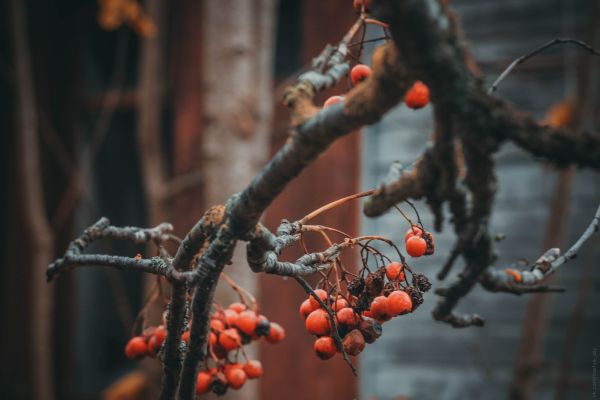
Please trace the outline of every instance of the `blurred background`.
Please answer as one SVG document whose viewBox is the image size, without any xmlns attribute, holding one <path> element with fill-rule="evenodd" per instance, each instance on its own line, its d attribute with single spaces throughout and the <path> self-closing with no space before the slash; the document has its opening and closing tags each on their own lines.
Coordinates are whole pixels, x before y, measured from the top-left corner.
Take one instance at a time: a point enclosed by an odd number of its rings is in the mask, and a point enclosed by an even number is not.
<svg viewBox="0 0 600 400">
<path fill-rule="evenodd" d="M 0 179 L 1 195 L 0 340 L 0 399 L 154 399 L 161 374 L 155 359 L 136 364 L 124 358 L 123 349 L 154 280 L 132 273 L 83 267 L 46 285 L 44 272 L 48 263 L 63 253 L 69 241 L 103 215 L 116 225 L 150 226 L 162 221 L 172 222 L 182 237 L 207 208 L 241 189 L 287 137 L 287 112 L 280 104 L 282 90 L 327 43 L 337 43 L 357 17 L 350 0 L 145 0 L 1 0 L 0 5 Z M 383 337 L 360 355 L 358 380 L 338 357 L 325 363 L 317 359 L 297 309 L 305 295 L 300 287 L 279 277 L 253 275 L 243 262 L 243 251 L 226 272 L 258 297 L 264 314 L 286 327 L 287 339 L 278 346 L 262 345 L 251 350 L 263 361 L 265 376 L 226 398 L 255 399 L 590 399 L 595 392 L 600 320 L 600 284 L 598 238 L 593 238 L 583 252 L 553 277 L 553 284 L 567 288 L 563 294 L 526 296 L 487 293 L 477 288 L 459 304 L 458 311 L 478 313 L 487 319 L 486 327 L 459 330 L 434 322 L 429 313 L 436 301 L 432 290 L 417 313 L 386 323 Z M 600 198 L 600 175 L 587 170 L 554 170 L 509 144 L 497 156 L 498 190 L 491 231 L 507 235 L 497 246 L 499 268 L 522 259 L 535 260 L 547 247 L 570 245 L 589 223 Z M 329 201 L 379 184 L 394 159 L 408 165 L 420 155 L 432 129 L 431 106 L 416 112 L 400 106 L 377 124 L 342 139 L 297 178 L 269 209 L 264 222 L 273 230 L 283 218 L 294 220 Z M 596 0 L 452 0 L 480 67 L 489 83 L 515 58 L 556 37 L 576 37 L 600 47 L 600 3 Z M 575 47 L 556 47 L 519 66 L 497 93 L 542 119 L 567 113 L 567 124 L 580 129 L 599 129 L 600 63 Z M 359 202 L 325 214 L 318 222 L 347 231 L 400 238 L 407 226 L 395 212 L 374 220 L 362 218 Z M 449 229 L 436 236 L 436 255 L 414 263 L 438 288 L 445 284 L 434 278 L 453 242 Z M 152 255 L 150 249 L 112 242 L 95 245 L 90 251 L 129 255 Z M 316 100 L 318 104 L 331 95 L 347 92 L 351 83 L 345 81 Z M 235 298 L 230 289 L 220 287 L 217 299 L 225 304 Z M 425 205 L 416 203 L 427 227 L 432 225 Z M 369 63 L 372 44 L 364 50 L 362 62 Z M 381 37 L 381 31 L 369 30 L 366 38 Z M 116 18 L 113 7 L 123 10 Z"/>
</svg>

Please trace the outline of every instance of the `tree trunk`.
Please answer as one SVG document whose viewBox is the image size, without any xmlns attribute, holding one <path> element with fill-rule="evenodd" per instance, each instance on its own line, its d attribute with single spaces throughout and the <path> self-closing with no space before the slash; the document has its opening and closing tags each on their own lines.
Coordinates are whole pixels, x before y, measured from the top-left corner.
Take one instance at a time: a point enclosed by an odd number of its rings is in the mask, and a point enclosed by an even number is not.
<svg viewBox="0 0 600 400">
<path fill-rule="evenodd" d="M 238 192 L 246 186 L 265 161 L 269 153 L 270 133 L 273 104 L 272 99 L 272 72 L 275 0 L 227 0 L 223 1 L 206 1 L 202 11 L 203 41 L 203 86 L 204 90 L 203 107 L 204 118 L 203 141 L 205 200 L 207 206 L 224 203 L 231 194 Z M 240 248 L 236 252 L 232 267 L 225 270 L 236 282 L 255 294 L 258 286 L 256 275 L 249 269 L 245 260 L 245 249 Z M 248 382 L 240 392 L 229 391 L 228 398 L 258 399 L 258 384 L 254 380 Z M 217 289 L 216 300 L 225 305 L 238 300 L 235 292 L 222 282 Z M 251 357 L 256 355 L 256 349 L 252 346 L 249 353 Z"/>
<path fill-rule="evenodd" d="M 21 206 L 19 209 L 22 214 L 19 218 L 26 241 L 21 244 L 22 265 L 31 269 L 30 294 L 31 310 L 25 311 L 29 317 L 31 330 L 29 349 L 31 373 L 30 384 L 32 399 L 54 399 L 54 393 L 52 367 L 52 308 L 53 302 L 52 287 L 45 283 L 45 271 L 53 256 L 53 235 L 47 221 L 45 210 L 40 162 L 36 104 L 30 52 L 27 28 L 25 2 L 18 0 L 12 0 L 10 4 L 11 12 L 13 48 L 16 76 L 16 119 L 15 123 L 16 133 L 15 150 L 18 176 L 17 181 L 18 195 Z"/>
</svg>

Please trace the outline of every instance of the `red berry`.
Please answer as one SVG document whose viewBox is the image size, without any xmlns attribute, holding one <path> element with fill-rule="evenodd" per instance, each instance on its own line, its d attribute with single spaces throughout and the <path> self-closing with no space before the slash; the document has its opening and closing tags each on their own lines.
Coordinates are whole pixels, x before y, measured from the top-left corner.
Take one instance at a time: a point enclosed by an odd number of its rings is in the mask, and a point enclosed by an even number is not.
<svg viewBox="0 0 600 400">
<path fill-rule="evenodd" d="M 427 244 L 425 240 L 421 237 L 415 236 L 411 238 L 406 242 L 406 250 L 409 255 L 413 257 L 421 257 L 426 253 L 427 249 Z"/>
<path fill-rule="evenodd" d="M 237 312 L 238 313 L 240 313 L 246 310 L 247 308 L 247 306 L 241 303 L 237 302 L 236 303 L 232 303 L 228 308 L 233 310 Z"/>
<path fill-rule="evenodd" d="M 404 291 L 396 290 L 391 293 L 388 297 L 388 308 L 392 316 L 396 316 L 408 313 L 412 311 L 412 300 L 408 294 Z"/>
<path fill-rule="evenodd" d="M 363 4 L 364 4 L 366 9 L 367 9 L 371 6 L 372 0 L 353 0 L 353 5 L 356 11 L 361 12 Z"/>
<path fill-rule="evenodd" d="M 426 106 L 429 102 L 429 89 L 424 83 L 420 81 L 416 81 L 406 94 L 404 100 L 407 106 L 413 109 L 419 109 Z"/>
<path fill-rule="evenodd" d="M 332 307 L 332 310 L 337 311 L 338 311 L 344 308 L 349 307 L 349 303 L 343 298 L 342 297 L 338 297 L 338 298 Z"/>
<path fill-rule="evenodd" d="M 203 371 L 198 374 L 197 378 L 196 389 L 196 395 L 199 395 L 207 393 L 210 389 L 210 386 L 212 378 L 212 374 Z"/>
<path fill-rule="evenodd" d="M 228 352 L 237 348 L 241 346 L 241 337 L 237 330 L 233 328 L 230 328 L 223 331 L 219 336 L 219 342 L 220 346 L 222 346 L 224 350 Z"/>
<path fill-rule="evenodd" d="M 214 318 L 213 317 L 210 321 L 209 326 L 211 330 L 218 333 L 224 330 L 225 329 L 225 325 L 221 320 Z"/>
<path fill-rule="evenodd" d="M 218 341 L 217 335 L 214 334 L 216 333 L 210 332 L 209 331 L 208 342 L 210 347 L 215 347 Z"/>
<path fill-rule="evenodd" d="M 239 313 L 234 310 L 230 309 L 226 309 L 225 311 L 224 309 L 224 317 L 226 324 L 230 327 L 236 326 L 237 321 L 239 317 Z"/>
<path fill-rule="evenodd" d="M 185 343 L 189 343 L 190 335 L 190 331 L 188 330 L 184 332 L 181 337 L 181 340 L 185 342 Z"/>
<path fill-rule="evenodd" d="M 337 352 L 337 348 L 335 342 L 330 336 L 324 336 L 317 339 L 314 344 L 314 349 L 317 356 L 323 360 L 331 359 Z"/>
<path fill-rule="evenodd" d="M 314 309 L 309 299 L 305 299 L 302 303 L 299 310 L 300 314 L 304 320 L 305 319 L 308 318 L 307 317 Z"/>
<path fill-rule="evenodd" d="M 255 330 L 258 323 L 258 317 L 254 311 L 247 310 L 240 313 L 238 319 L 236 323 L 237 328 L 241 331 L 247 335 L 251 335 Z"/>
<path fill-rule="evenodd" d="M 405 276 L 403 270 L 403 265 L 399 262 L 391 262 L 386 268 L 386 274 L 387 278 L 391 281 L 396 280 L 403 281 L 405 280 Z"/>
<path fill-rule="evenodd" d="M 125 350 L 125 354 L 127 358 L 132 359 L 137 359 L 142 357 L 148 354 L 148 346 L 145 338 L 141 336 L 137 336 L 130 339 L 126 346 Z"/>
<path fill-rule="evenodd" d="M 258 378 L 263 375 L 263 370 L 261 362 L 257 360 L 250 360 L 245 364 L 244 363 L 243 368 L 246 374 L 249 379 L 253 379 Z"/>
<path fill-rule="evenodd" d="M 356 64 L 352 69 L 350 73 L 350 78 L 353 85 L 355 85 L 363 81 L 369 77 L 372 73 L 372 71 L 370 67 L 366 65 L 362 64 Z"/>
<path fill-rule="evenodd" d="M 228 384 L 231 388 L 236 390 L 241 388 L 245 383 L 247 379 L 247 375 L 241 367 L 237 367 L 226 368 L 224 372 Z"/>
<path fill-rule="evenodd" d="M 318 309 L 310 313 L 306 320 L 305 325 L 308 332 L 315 335 L 320 336 L 328 335 L 331 329 L 328 315 L 326 311 L 322 309 Z"/>
<path fill-rule="evenodd" d="M 339 102 L 341 102 L 345 99 L 344 98 L 343 96 L 331 96 L 324 102 L 323 107 L 324 108 L 328 107 Z"/>
<path fill-rule="evenodd" d="M 405 242 L 412 237 L 415 236 L 421 237 L 423 235 L 423 231 L 418 227 L 415 225 L 413 225 L 406 233 L 404 239 Z"/>
<path fill-rule="evenodd" d="M 267 342 L 272 343 L 277 343 L 281 341 L 285 338 L 285 331 L 283 327 L 277 323 L 273 322 L 271 322 L 268 336 L 266 336 L 266 338 Z"/>
<path fill-rule="evenodd" d="M 372 301 L 370 309 L 372 315 L 374 319 L 385 321 L 391 318 L 390 312 L 388 306 L 388 299 L 384 296 L 378 296 Z"/>
<path fill-rule="evenodd" d="M 317 289 L 314 292 L 326 305 L 328 296 L 326 291 L 322 289 Z M 321 308 L 321 307 L 317 300 L 311 295 L 310 294 L 309 299 L 309 300 L 314 310 Z"/>
<path fill-rule="evenodd" d="M 337 318 L 339 323 L 345 325 L 352 327 L 356 325 L 358 321 L 358 319 L 353 309 L 348 307 L 340 309 L 337 313 Z"/>
</svg>

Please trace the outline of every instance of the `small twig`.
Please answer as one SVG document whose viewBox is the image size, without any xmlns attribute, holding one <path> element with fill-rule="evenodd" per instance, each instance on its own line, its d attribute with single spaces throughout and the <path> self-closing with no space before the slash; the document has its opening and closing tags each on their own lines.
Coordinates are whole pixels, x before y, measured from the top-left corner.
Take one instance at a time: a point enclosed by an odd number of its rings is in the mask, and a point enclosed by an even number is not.
<svg viewBox="0 0 600 400">
<path fill-rule="evenodd" d="M 494 93 L 497 89 L 499 85 L 512 71 L 517 65 L 521 64 L 540 53 L 549 48 L 559 44 L 574 44 L 586 50 L 596 56 L 600 56 L 600 51 L 597 50 L 583 41 L 569 38 L 556 38 L 528 53 L 518 58 L 511 63 L 501 74 L 495 81 L 488 90 L 488 94 Z"/>
</svg>

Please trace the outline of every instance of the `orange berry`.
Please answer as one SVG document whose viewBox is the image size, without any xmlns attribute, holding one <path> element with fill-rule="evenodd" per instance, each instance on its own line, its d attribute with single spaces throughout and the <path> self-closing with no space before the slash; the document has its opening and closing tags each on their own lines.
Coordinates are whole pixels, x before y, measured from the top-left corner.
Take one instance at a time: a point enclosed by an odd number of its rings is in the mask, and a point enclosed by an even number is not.
<svg viewBox="0 0 600 400">
<path fill-rule="evenodd" d="M 221 320 L 214 318 L 213 317 L 210 321 L 209 325 L 210 329 L 218 333 L 219 332 L 223 331 L 225 329 L 225 325 Z"/>
<path fill-rule="evenodd" d="M 281 341 L 285 338 L 285 331 L 283 327 L 277 323 L 273 322 L 271 322 L 270 326 L 269 333 L 266 337 L 267 342 L 272 343 L 277 343 Z"/>
<path fill-rule="evenodd" d="M 239 317 L 239 313 L 231 309 L 228 309 L 224 310 L 224 317 L 226 324 L 230 327 L 236 326 L 237 321 Z"/>
<path fill-rule="evenodd" d="M 415 225 L 413 225 L 406 233 L 404 239 L 405 242 L 412 237 L 415 236 L 421 237 L 423 234 L 423 233 L 422 229 L 421 229 Z"/>
<path fill-rule="evenodd" d="M 404 100 L 406 105 L 410 108 L 415 109 L 419 109 L 426 106 L 429 102 L 429 89 L 424 83 L 420 81 L 416 81 L 406 94 Z"/>
<path fill-rule="evenodd" d="M 299 310 L 300 314 L 304 320 L 305 319 L 308 318 L 307 317 L 314 309 L 311 302 L 310 303 L 310 299 L 305 299 L 302 303 Z"/>
<path fill-rule="evenodd" d="M 219 340 L 218 341 L 225 351 L 229 352 L 230 351 L 240 347 L 241 345 L 241 337 L 237 330 L 233 328 L 225 329 L 219 336 Z"/>
<path fill-rule="evenodd" d="M 341 102 L 345 99 L 344 98 L 343 96 L 331 96 L 324 102 L 323 107 L 324 108 L 328 107 L 339 102 Z"/>
<path fill-rule="evenodd" d="M 374 318 L 372 312 L 370 310 L 366 310 L 362 312 L 362 316 L 368 318 Z"/>
<path fill-rule="evenodd" d="M 314 350 L 317 356 L 323 360 L 331 359 L 336 353 L 337 349 L 335 342 L 330 336 L 324 336 L 317 339 L 314 344 Z"/>
<path fill-rule="evenodd" d="M 332 310 L 337 311 L 338 311 L 349 306 L 348 302 L 343 298 L 341 297 L 340 296 L 332 306 Z"/>
<path fill-rule="evenodd" d="M 388 299 L 384 296 L 378 296 L 372 301 L 370 309 L 372 315 L 374 319 L 385 321 L 391 318 L 390 312 L 388 306 Z"/>
<path fill-rule="evenodd" d="M 405 279 L 405 275 L 403 271 L 403 265 L 399 262 L 391 262 L 386 268 L 386 274 L 387 278 L 391 281 L 395 280 L 404 281 Z"/>
<path fill-rule="evenodd" d="M 228 385 L 233 389 L 237 390 L 241 388 L 245 383 L 247 379 L 247 375 L 241 367 L 234 367 L 226 368 L 224 372 Z"/>
<path fill-rule="evenodd" d="M 412 308 L 412 300 L 408 294 L 404 291 L 396 290 L 391 293 L 388 297 L 388 308 L 392 316 L 396 316 L 407 313 L 411 312 Z"/>
<path fill-rule="evenodd" d="M 210 385 L 212 380 L 212 374 L 203 371 L 198 374 L 197 378 L 196 387 L 196 395 L 199 395 L 207 393 L 210 389 Z"/>
<path fill-rule="evenodd" d="M 320 336 L 328 335 L 331 329 L 328 315 L 326 311 L 322 309 L 318 309 L 310 313 L 306 320 L 305 325 L 308 332 L 315 335 Z"/>
<path fill-rule="evenodd" d="M 261 362 L 257 360 L 250 360 L 245 364 L 244 363 L 243 368 L 246 374 L 249 379 L 253 379 L 258 378 L 263 375 L 263 370 Z"/>
<path fill-rule="evenodd" d="M 209 331 L 208 342 L 210 347 L 213 347 L 217 344 L 218 340 L 217 335 L 214 334 L 216 333 L 210 332 Z"/>
<path fill-rule="evenodd" d="M 368 66 L 363 64 L 357 64 L 351 69 L 350 76 L 351 81 L 353 85 L 355 85 L 363 81 L 369 77 L 372 73 L 372 69 Z"/>
<path fill-rule="evenodd" d="M 358 321 L 358 319 L 353 309 L 348 307 L 340 309 L 337 313 L 337 318 L 339 323 L 344 325 L 351 326 L 355 326 Z"/>
<path fill-rule="evenodd" d="M 186 342 L 184 343 L 189 343 L 190 335 L 190 331 L 188 330 L 184 332 L 181 337 L 182 341 Z"/>
<path fill-rule="evenodd" d="M 145 338 L 141 336 L 137 336 L 130 339 L 125 348 L 125 354 L 128 359 L 137 359 L 142 357 L 148 354 L 148 346 Z"/>
<path fill-rule="evenodd" d="M 327 303 L 328 296 L 326 291 L 322 289 L 317 289 L 314 292 L 326 305 Z M 321 308 L 321 307 L 317 300 L 311 295 L 310 294 L 309 299 L 309 300 L 314 310 Z"/>
<path fill-rule="evenodd" d="M 237 312 L 238 313 L 240 313 L 246 310 L 247 310 L 247 306 L 241 303 L 237 302 L 230 304 L 228 308 L 233 310 Z"/>
<path fill-rule="evenodd" d="M 406 250 L 409 255 L 413 257 L 421 257 L 426 253 L 427 249 L 427 244 L 425 240 L 421 237 L 414 236 L 409 239 L 406 243 Z"/>
<path fill-rule="evenodd" d="M 240 313 L 238 319 L 236 323 L 236 327 L 241 331 L 247 335 L 252 335 L 257 327 L 258 321 L 258 317 L 254 311 L 247 310 Z"/>
</svg>

